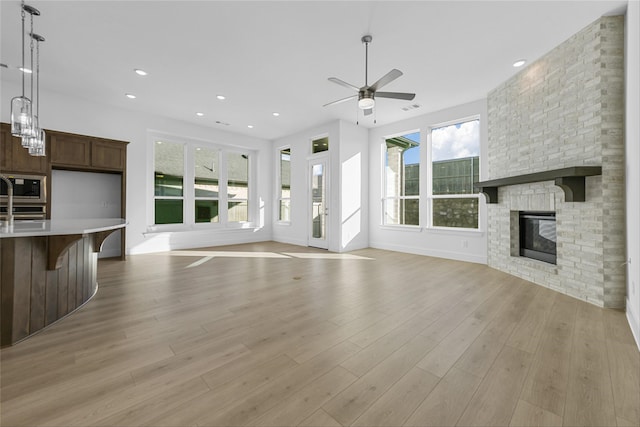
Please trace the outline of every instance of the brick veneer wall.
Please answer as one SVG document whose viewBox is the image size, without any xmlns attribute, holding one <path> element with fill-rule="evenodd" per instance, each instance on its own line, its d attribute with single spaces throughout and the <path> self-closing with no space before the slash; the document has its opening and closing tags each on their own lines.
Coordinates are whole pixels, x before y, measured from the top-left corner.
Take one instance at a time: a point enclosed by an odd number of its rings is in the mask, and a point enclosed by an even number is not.
<svg viewBox="0 0 640 427">
<path fill-rule="evenodd" d="M 564 202 L 564 193 L 550 181 L 499 188 L 499 204 L 488 204 L 488 264 L 492 267 L 600 306 L 609 307 L 623 307 L 625 295 L 624 140 L 624 18 L 620 16 L 600 18 L 488 94 L 488 179 L 493 179 L 580 165 L 602 165 L 602 175 L 586 178 L 586 202 Z M 557 241 L 557 266 L 518 256 L 517 214 L 519 210 L 556 211 Z"/>
</svg>

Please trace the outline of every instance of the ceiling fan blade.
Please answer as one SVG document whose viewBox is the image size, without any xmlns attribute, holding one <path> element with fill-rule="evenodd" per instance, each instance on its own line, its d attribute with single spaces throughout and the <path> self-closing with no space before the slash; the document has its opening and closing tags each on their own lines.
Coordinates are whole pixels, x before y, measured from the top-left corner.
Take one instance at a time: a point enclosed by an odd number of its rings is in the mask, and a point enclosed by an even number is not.
<svg viewBox="0 0 640 427">
<path fill-rule="evenodd" d="M 370 86 L 369 85 L 369 90 L 376 91 L 380 88 L 386 85 L 404 74 L 398 69 L 393 69 L 377 81 Z"/>
<path fill-rule="evenodd" d="M 351 89 L 357 91 L 361 90 L 359 88 L 344 81 L 340 79 L 333 77 L 328 78 L 328 80 L 332 82 L 333 82 Z"/>
<path fill-rule="evenodd" d="M 325 104 L 322 106 L 324 107 L 341 103 L 349 100 L 356 99 L 358 95 L 354 95 L 341 99 Z"/>
<path fill-rule="evenodd" d="M 415 97 L 415 93 L 409 93 L 389 92 L 375 92 L 375 97 L 388 98 L 407 100 L 413 100 Z"/>
<path fill-rule="evenodd" d="M 374 109 L 365 109 L 364 111 L 364 115 L 367 116 L 372 114 L 373 110 Z"/>
</svg>

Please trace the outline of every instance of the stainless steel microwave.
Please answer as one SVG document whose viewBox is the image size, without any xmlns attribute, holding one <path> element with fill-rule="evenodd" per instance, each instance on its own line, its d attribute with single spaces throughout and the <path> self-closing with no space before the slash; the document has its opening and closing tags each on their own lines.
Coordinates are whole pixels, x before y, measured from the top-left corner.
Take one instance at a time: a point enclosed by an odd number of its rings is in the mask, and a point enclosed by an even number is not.
<svg viewBox="0 0 640 427">
<path fill-rule="evenodd" d="M 5 174 L 12 183 L 13 185 L 13 191 L 14 205 L 20 203 L 46 203 L 46 176 L 35 175 Z M 0 199 L 6 201 L 8 193 L 8 186 L 4 180 L 0 180 Z"/>
</svg>

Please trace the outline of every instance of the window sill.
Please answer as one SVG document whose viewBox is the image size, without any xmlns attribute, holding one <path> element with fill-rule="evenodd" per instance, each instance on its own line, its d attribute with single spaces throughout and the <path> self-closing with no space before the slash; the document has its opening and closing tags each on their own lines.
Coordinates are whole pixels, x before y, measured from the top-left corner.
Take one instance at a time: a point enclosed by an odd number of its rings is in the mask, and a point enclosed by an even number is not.
<svg viewBox="0 0 640 427">
<path fill-rule="evenodd" d="M 428 228 L 424 228 L 424 231 L 431 233 L 437 234 L 456 235 L 465 235 L 474 234 L 480 236 L 485 234 L 485 230 L 480 229 L 460 228 L 446 227 L 432 227 Z"/>
<path fill-rule="evenodd" d="M 168 233 L 175 233 L 211 231 L 221 231 L 244 230 L 255 230 L 261 228 L 255 224 L 247 222 L 248 223 L 231 223 L 226 225 L 222 225 L 218 223 L 200 223 L 188 225 L 169 225 L 171 226 L 158 225 L 148 226 L 146 231 L 142 233 L 144 236 Z"/>
<path fill-rule="evenodd" d="M 379 228 L 383 230 L 406 232 L 413 232 L 422 233 L 424 232 L 433 234 L 456 235 L 467 235 L 473 234 L 481 236 L 485 234 L 485 231 L 480 229 L 457 228 L 439 227 L 425 227 L 406 225 L 380 225 Z"/>
<path fill-rule="evenodd" d="M 384 224 L 386 225 L 380 225 L 380 229 L 393 231 L 412 232 L 420 232 L 422 231 L 422 227 L 414 225 L 388 225 Z"/>
</svg>

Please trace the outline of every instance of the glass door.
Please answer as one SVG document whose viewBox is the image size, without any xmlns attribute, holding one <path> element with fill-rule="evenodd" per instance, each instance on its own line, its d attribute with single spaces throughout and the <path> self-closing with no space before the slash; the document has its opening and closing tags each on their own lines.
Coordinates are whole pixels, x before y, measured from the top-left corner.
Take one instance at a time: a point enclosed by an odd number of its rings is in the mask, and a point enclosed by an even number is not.
<svg viewBox="0 0 640 427">
<path fill-rule="evenodd" d="M 310 225 L 308 239 L 308 245 L 314 247 L 328 249 L 327 228 L 327 223 L 329 211 L 327 203 L 328 199 L 327 158 L 322 159 L 314 159 L 309 162 L 310 184 L 310 216 L 309 221 Z"/>
</svg>

